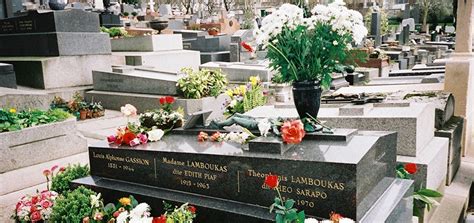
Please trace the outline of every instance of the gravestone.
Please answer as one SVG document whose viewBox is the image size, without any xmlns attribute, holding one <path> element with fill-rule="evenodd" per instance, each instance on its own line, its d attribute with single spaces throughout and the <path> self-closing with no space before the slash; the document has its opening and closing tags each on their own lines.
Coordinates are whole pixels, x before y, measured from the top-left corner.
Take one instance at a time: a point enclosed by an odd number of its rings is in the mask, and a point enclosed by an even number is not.
<svg viewBox="0 0 474 223">
<path fill-rule="evenodd" d="M 371 27 L 370 34 L 374 37 L 375 41 L 375 46 L 379 46 L 381 43 L 381 16 L 380 12 L 373 12 L 371 16 Z"/>
<path fill-rule="evenodd" d="M 56 11 L 41 13 L 34 11 L 30 11 L 24 16 L 16 17 L 0 20 L 0 56 L 70 56 L 85 55 L 110 54 L 110 44 L 108 35 L 104 33 L 99 33 L 99 20 L 97 14 L 74 9 L 65 11 Z"/>
<path fill-rule="evenodd" d="M 270 173 L 280 176 L 280 191 L 285 198 L 291 198 L 296 201 L 295 206 L 310 216 L 326 217 L 334 210 L 345 216 L 361 222 L 371 222 L 363 219 L 373 219 L 371 212 L 383 198 L 402 182 L 406 182 L 403 190 L 395 193 L 401 196 L 392 203 L 396 207 L 403 208 L 401 212 L 396 209 L 385 210 L 385 215 L 377 220 L 390 219 L 392 215 L 403 216 L 401 221 L 409 221 L 412 217 L 406 214 L 406 209 L 411 209 L 411 205 L 397 205 L 410 190 L 410 181 L 394 180 L 396 134 L 384 132 L 361 132 L 343 140 L 321 138 L 313 140 L 309 139 L 282 154 L 256 153 L 244 150 L 241 145 L 224 142 L 220 143 L 198 143 L 194 136 L 201 130 L 176 130 L 158 142 L 132 148 L 118 147 L 102 142 L 89 148 L 91 172 L 92 177 L 76 180 L 75 185 L 84 185 L 101 190 L 104 197 L 113 198 L 121 195 L 111 185 L 127 193 L 137 194 L 155 202 L 151 203 L 154 210 L 161 209 L 161 200 L 170 200 L 174 202 L 190 202 L 203 212 L 198 215 L 196 222 L 233 222 L 235 218 L 230 219 L 224 215 L 240 216 L 241 222 L 268 222 L 275 218 L 265 207 L 272 203 L 276 194 L 263 184 L 266 175 Z M 154 187 L 154 193 L 143 193 L 148 185 Z M 133 182 L 135 186 L 122 182 Z M 173 189 L 168 193 L 163 193 L 168 189 Z"/>
<path fill-rule="evenodd" d="M 409 31 L 412 32 L 416 31 L 415 28 L 415 20 L 413 18 L 409 18 L 407 19 L 403 19 L 401 25 L 402 27 L 409 26 Z"/>
<path fill-rule="evenodd" d="M 16 79 L 14 70 L 13 65 L 9 64 L 0 63 L 0 87 L 13 88 L 17 89 Z"/>
<path fill-rule="evenodd" d="M 110 53 L 111 48 L 108 34 L 99 32 L 99 21 L 98 14 L 81 10 L 71 9 L 72 10 L 48 11 L 42 12 L 30 11 L 21 16 L 0 20 L 0 62 L 12 64 L 14 66 L 17 84 L 37 88 L 46 89 L 81 86 L 92 84 L 92 69 L 110 67 L 111 62 Z"/>
</svg>

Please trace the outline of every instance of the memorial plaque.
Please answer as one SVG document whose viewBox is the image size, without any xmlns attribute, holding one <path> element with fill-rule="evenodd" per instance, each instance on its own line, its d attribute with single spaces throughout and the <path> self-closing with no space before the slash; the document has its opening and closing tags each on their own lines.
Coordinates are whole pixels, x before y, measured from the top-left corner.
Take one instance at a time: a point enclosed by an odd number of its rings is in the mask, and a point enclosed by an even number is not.
<svg viewBox="0 0 474 223">
<path fill-rule="evenodd" d="M 353 219 L 360 219 L 393 181 L 396 155 L 396 134 L 384 132 L 355 134 L 349 141 L 326 141 L 306 140 L 282 154 L 267 154 L 247 152 L 240 144 L 207 142 L 197 142 L 195 135 L 184 135 L 173 134 L 165 137 L 162 141 L 134 147 L 118 147 L 102 142 L 89 148 L 91 175 L 191 193 L 268 207 L 272 202 L 277 193 L 264 185 L 264 177 L 271 173 L 279 176 L 281 182 L 279 188 L 283 197 L 294 199 L 296 207 L 313 216 L 328 217 L 330 212 L 335 211 Z"/>
</svg>

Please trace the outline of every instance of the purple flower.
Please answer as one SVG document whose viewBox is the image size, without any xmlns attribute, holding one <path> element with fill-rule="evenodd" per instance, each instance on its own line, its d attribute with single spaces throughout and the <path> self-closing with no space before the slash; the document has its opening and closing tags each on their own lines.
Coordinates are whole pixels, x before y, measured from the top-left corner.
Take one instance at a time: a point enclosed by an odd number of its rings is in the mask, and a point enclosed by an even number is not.
<svg viewBox="0 0 474 223">
<path fill-rule="evenodd" d="M 130 146 L 132 147 L 136 146 L 140 144 L 140 142 L 138 138 L 136 138 L 131 141 L 130 142 Z"/>
<path fill-rule="evenodd" d="M 146 144 L 148 142 L 148 138 L 146 134 L 143 134 L 141 133 L 137 135 L 137 137 L 139 140 L 141 144 Z"/>
</svg>

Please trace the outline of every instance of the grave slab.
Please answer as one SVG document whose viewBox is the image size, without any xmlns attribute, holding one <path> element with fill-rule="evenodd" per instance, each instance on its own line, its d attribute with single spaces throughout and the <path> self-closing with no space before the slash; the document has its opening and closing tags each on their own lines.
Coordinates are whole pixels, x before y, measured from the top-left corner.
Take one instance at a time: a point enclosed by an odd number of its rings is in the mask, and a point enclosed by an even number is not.
<svg viewBox="0 0 474 223">
<path fill-rule="evenodd" d="M 155 72 L 137 69 L 127 73 L 105 72 L 101 71 L 93 71 L 93 76 L 94 90 L 130 93 L 152 94 L 161 95 L 177 95 L 177 90 L 176 85 L 178 78 L 177 73 Z"/>
<path fill-rule="evenodd" d="M 202 52 L 200 53 L 201 59 L 201 63 L 215 62 L 219 61 L 220 62 L 229 62 L 230 60 L 230 51 L 217 51 L 215 52 Z"/>
<path fill-rule="evenodd" d="M 359 221 L 394 181 L 396 135 L 388 132 L 361 132 L 346 142 L 332 141 L 307 140 L 282 155 L 245 152 L 240 146 L 227 143 L 198 143 L 194 135 L 172 133 L 157 143 L 149 143 L 146 149 L 142 146 L 119 149 L 110 146 L 105 142 L 90 147 L 90 156 L 91 172 L 93 176 L 125 181 L 178 191 L 209 197 L 241 202 L 249 204 L 266 206 L 275 196 L 274 192 L 262 186 L 265 173 L 271 172 L 281 176 L 281 187 L 287 189 L 281 193 L 291 198 L 313 202 L 315 208 L 309 208 L 297 203 L 297 207 L 303 209 L 307 214 L 325 217 L 333 210 L 341 210 L 342 214 Z M 313 196 L 297 191 L 318 190 L 320 195 Z M 330 179 L 331 187 L 318 183 Z M 141 161 L 132 163 L 125 161 L 130 158 Z M 106 167 L 110 161 L 118 168 Z M 191 176 L 184 171 L 192 172 L 196 174 Z M 314 202 L 323 199 L 325 202 Z M 382 165 L 374 165 L 375 161 Z M 324 171 L 309 171 L 319 169 Z M 351 196 L 355 199 L 345 199 Z M 207 176 L 212 176 L 210 180 Z M 311 178 L 313 183 L 309 183 Z"/>
<path fill-rule="evenodd" d="M 0 141 L 1 159 L 5 161 L 0 164 L 0 173 L 5 173 L 5 172 L 61 158 L 87 151 L 87 143 L 85 139 L 77 135 L 76 130 L 76 123 L 75 119 L 69 119 L 65 121 L 27 128 L 19 131 L 0 133 Z M 59 145 L 70 145 L 66 147 L 58 146 Z"/>
<path fill-rule="evenodd" d="M 112 52 L 125 51 L 153 52 L 163 51 L 176 50 L 183 50 L 182 36 L 178 34 L 162 34 L 160 35 L 154 35 L 142 36 L 128 37 L 115 39 L 111 39 Z"/>
<path fill-rule="evenodd" d="M 108 34 L 103 33 L 79 32 L 57 32 L 53 33 L 38 33 L 20 34 L 0 35 L 0 56 L 69 56 L 92 55 L 105 55 L 110 54 L 111 50 L 110 40 Z"/>
<path fill-rule="evenodd" d="M 200 64 L 200 55 L 198 51 L 182 50 L 171 50 L 173 51 L 150 52 L 113 52 L 112 55 L 121 57 L 125 59 L 125 64 L 132 66 L 145 66 L 152 67 L 157 70 L 165 72 L 177 72 L 183 68 L 189 68 L 198 69 Z"/>
<path fill-rule="evenodd" d="M 446 179 L 448 162 L 448 156 L 449 140 L 446 138 L 434 137 L 422 152 L 417 157 L 405 156 L 397 155 L 397 162 L 401 164 L 412 163 L 417 164 L 417 173 L 414 174 L 413 179 L 415 182 L 415 192 L 421 188 L 425 188 L 434 189 L 443 188 L 446 183 Z"/>
<path fill-rule="evenodd" d="M 232 81 L 239 82 L 247 82 L 251 76 L 259 76 L 261 81 L 266 82 L 270 81 L 272 76 L 273 76 L 273 72 L 264 64 L 249 64 L 229 62 L 210 62 L 201 65 L 200 68 L 203 69 L 220 70 L 227 75 L 227 79 L 232 82 Z"/>
<path fill-rule="evenodd" d="M 431 104 L 416 103 L 412 103 L 407 106 L 399 106 L 375 107 L 372 109 L 364 109 L 364 106 L 347 106 L 343 108 L 343 114 L 365 112 L 360 116 L 351 115 L 344 116 L 340 115 L 342 105 L 328 106 L 321 106 L 317 117 L 326 123 L 324 124 L 334 128 L 353 128 L 363 130 L 392 131 L 398 132 L 397 147 L 397 154 L 402 155 L 416 157 L 426 148 L 426 144 L 430 142 L 434 136 L 434 129 L 435 115 L 434 108 Z M 294 118 L 299 117 L 295 108 L 276 108 L 272 106 L 260 106 L 246 113 L 248 115 L 253 117 L 286 118 Z"/>
<path fill-rule="evenodd" d="M 92 84 L 92 70 L 109 70 L 111 66 L 111 59 L 110 55 L 87 55 L 83 56 L 72 56 L 50 57 L 0 57 L 0 62 L 8 63 L 14 66 L 18 86 L 19 85 L 33 87 L 33 88 L 48 89 L 68 87 L 90 85 Z"/>
</svg>

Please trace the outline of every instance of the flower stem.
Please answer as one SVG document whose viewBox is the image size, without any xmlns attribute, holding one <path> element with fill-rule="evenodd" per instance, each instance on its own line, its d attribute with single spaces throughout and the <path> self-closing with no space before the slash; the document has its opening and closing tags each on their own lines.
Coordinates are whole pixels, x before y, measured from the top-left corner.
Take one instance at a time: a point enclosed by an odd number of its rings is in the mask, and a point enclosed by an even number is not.
<svg viewBox="0 0 474 223">
<path fill-rule="evenodd" d="M 280 192 L 278 188 L 279 187 L 275 188 L 277 192 L 281 202 L 281 204 L 284 208 L 284 203 Z"/>
<path fill-rule="evenodd" d="M 290 61 L 289 60 L 283 53 L 284 52 L 282 52 L 271 43 L 268 43 L 268 47 L 269 46 L 272 48 L 282 56 L 287 62 L 290 66 L 293 72 L 294 78 L 295 76 L 295 78 L 297 82 L 299 78 L 298 77 L 296 71 L 295 65 Z"/>
</svg>

